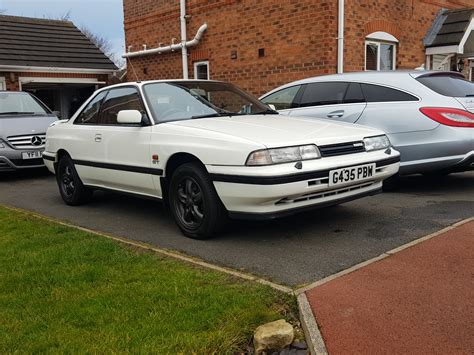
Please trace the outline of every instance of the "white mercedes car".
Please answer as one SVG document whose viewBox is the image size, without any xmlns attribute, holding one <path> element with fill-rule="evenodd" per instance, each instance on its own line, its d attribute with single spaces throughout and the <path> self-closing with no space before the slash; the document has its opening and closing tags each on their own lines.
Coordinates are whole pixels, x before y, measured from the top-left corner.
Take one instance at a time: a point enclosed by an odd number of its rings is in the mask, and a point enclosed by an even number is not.
<svg viewBox="0 0 474 355">
<path fill-rule="evenodd" d="M 53 124 L 47 132 L 44 160 L 49 170 L 56 174 L 61 196 L 67 205 L 78 205 L 87 201 L 95 189 L 106 189 L 162 199 L 169 207 L 177 224 L 186 236 L 202 239 L 216 234 L 227 218 L 273 218 L 311 208 L 337 204 L 377 193 L 381 190 L 383 180 L 397 173 L 399 166 L 399 153 L 391 147 L 390 142 L 381 130 L 366 127 L 310 118 L 291 118 L 281 115 L 231 84 L 212 81 L 175 80 L 126 83 L 98 90 L 71 119 Z"/>
</svg>

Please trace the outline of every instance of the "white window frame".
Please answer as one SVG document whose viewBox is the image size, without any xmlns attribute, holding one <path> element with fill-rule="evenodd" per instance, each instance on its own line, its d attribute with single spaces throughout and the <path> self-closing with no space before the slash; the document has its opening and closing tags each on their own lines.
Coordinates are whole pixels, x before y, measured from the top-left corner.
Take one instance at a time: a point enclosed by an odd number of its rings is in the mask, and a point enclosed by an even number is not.
<svg viewBox="0 0 474 355">
<path fill-rule="evenodd" d="M 368 39 L 365 41 L 364 54 L 364 70 L 367 71 L 372 71 L 372 69 L 367 69 L 367 46 L 370 45 L 376 45 L 377 47 L 377 67 L 376 71 L 380 71 L 380 52 L 381 54 L 380 48 L 382 44 L 389 45 L 393 46 L 392 68 L 391 70 L 396 70 L 397 60 L 396 62 L 397 56 L 397 43 L 395 42 L 383 41 Z"/>
<path fill-rule="evenodd" d="M 0 90 L 6 90 L 6 82 L 5 77 L 0 77 Z"/>
<path fill-rule="evenodd" d="M 210 80 L 210 74 L 209 65 L 209 61 L 201 61 L 197 62 L 194 62 L 194 79 L 198 79 L 198 74 L 197 67 L 201 65 L 206 65 L 207 69 L 207 80 Z"/>
</svg>

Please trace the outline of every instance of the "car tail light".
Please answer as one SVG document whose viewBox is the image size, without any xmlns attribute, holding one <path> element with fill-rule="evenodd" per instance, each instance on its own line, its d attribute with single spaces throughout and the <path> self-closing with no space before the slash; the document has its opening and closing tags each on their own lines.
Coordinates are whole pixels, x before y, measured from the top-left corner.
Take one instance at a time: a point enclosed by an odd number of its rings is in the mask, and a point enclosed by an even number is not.
<svg viewBox="0 0 474 355">
<path fill-rule="evenodd" d="M 474 114 L 465 110 L 450 108 L 424 107 L 419 110 L 425 115 L 431 119 L 440 123 L 444 125 L 456 127 L 474 127 Z"/>
</svg>

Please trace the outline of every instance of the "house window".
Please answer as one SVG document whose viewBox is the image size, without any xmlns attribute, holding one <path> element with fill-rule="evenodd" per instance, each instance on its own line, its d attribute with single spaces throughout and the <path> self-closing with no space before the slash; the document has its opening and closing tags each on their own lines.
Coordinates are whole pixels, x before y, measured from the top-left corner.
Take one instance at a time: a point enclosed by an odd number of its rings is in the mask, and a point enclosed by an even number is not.
<svg viewBox="0 0 474 355">
<path fill-rule="evenodd" d="M 194 65 L 194 77 L 195 79 L 204 80 L 209 80 L 209 63 L 208 61 L 204 61 L 202 62 L 195 62 Z"/>
<path fill-rule="evenodd" d="M 396 69 L 396 45 L 391 43 L 376 42 L 372 42 L 366 41 L 366 55 L 365 70 L 377 70 L 381 71 L 394 70 Z"/>
<path fill-rule="evenodd" d="M 379 71 L 396 70 L 396 45 L 398 41 L 395 37 L 385 32 L 375 32 L 370 34 L 366 37 L 365 48 L 365 70 L 377 70 Z"/>
</svg>

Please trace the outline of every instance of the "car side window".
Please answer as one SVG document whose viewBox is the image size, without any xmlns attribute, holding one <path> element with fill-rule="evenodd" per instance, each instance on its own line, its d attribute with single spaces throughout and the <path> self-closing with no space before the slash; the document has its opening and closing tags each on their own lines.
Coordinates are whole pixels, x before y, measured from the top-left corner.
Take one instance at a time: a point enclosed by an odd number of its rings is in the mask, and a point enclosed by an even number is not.
<svg viewBox="0 0 474 355">
<path fill-rule="evenodd" d="M 402 91 L 390 88 L 384 86 L 369 84 L 361 84 L 362 89 L 364 93 L 366 99 L 368 103 L 375 102 L 397 102 L 414 101 L 418 101 L 418 98 L 412 95 Z"/>
<path fill-rule="evenodd" d="M 344 102 L 345 104 L 358 103 L 364 103 L 367 101 L 366 100 L 362 91 L 361 86 L 359 83 L 350 83 L 345 96 L 344 98 Z"/>
<path fill-rule="evenodd" d="M 294 100 L 300 89 L 302 85 L 296 85 L 291 87 L 283 89 L 269 95 L 261 100 L 264 103 L 268 105 L 270 104 L 275 106 L 276 110 L 280 110 L 289 109 L 293 107 Z"/>
<path fill-rule="evenodd" d="M 107 91 L 102 91 L 94 97 L 78 116 L 74 122 L 74 124 L 97 124 L 98 122 L 100 107 L 103 100 L 107 93 Z"/>
<path fill-rule="evenodd" d="M 349 84 L 345 82 L 319 82 L 308 84 L 305 88 L 300 101 L 299 107 L 317 106 L 326 105 L 339 104 L 343 103 L 344 98 Z"/>
<path fill-rule="evenodd" d="M 99 124 L 104 125 L 120 125 L 117 121 L 118 112 L 122 110 L 137 110 L 141 112 L 145 112 L 143 104 L 137 89 L 133 87 L 121 87 L 123 88 L 110 89 L 101 106 Z"/>
</svg>

